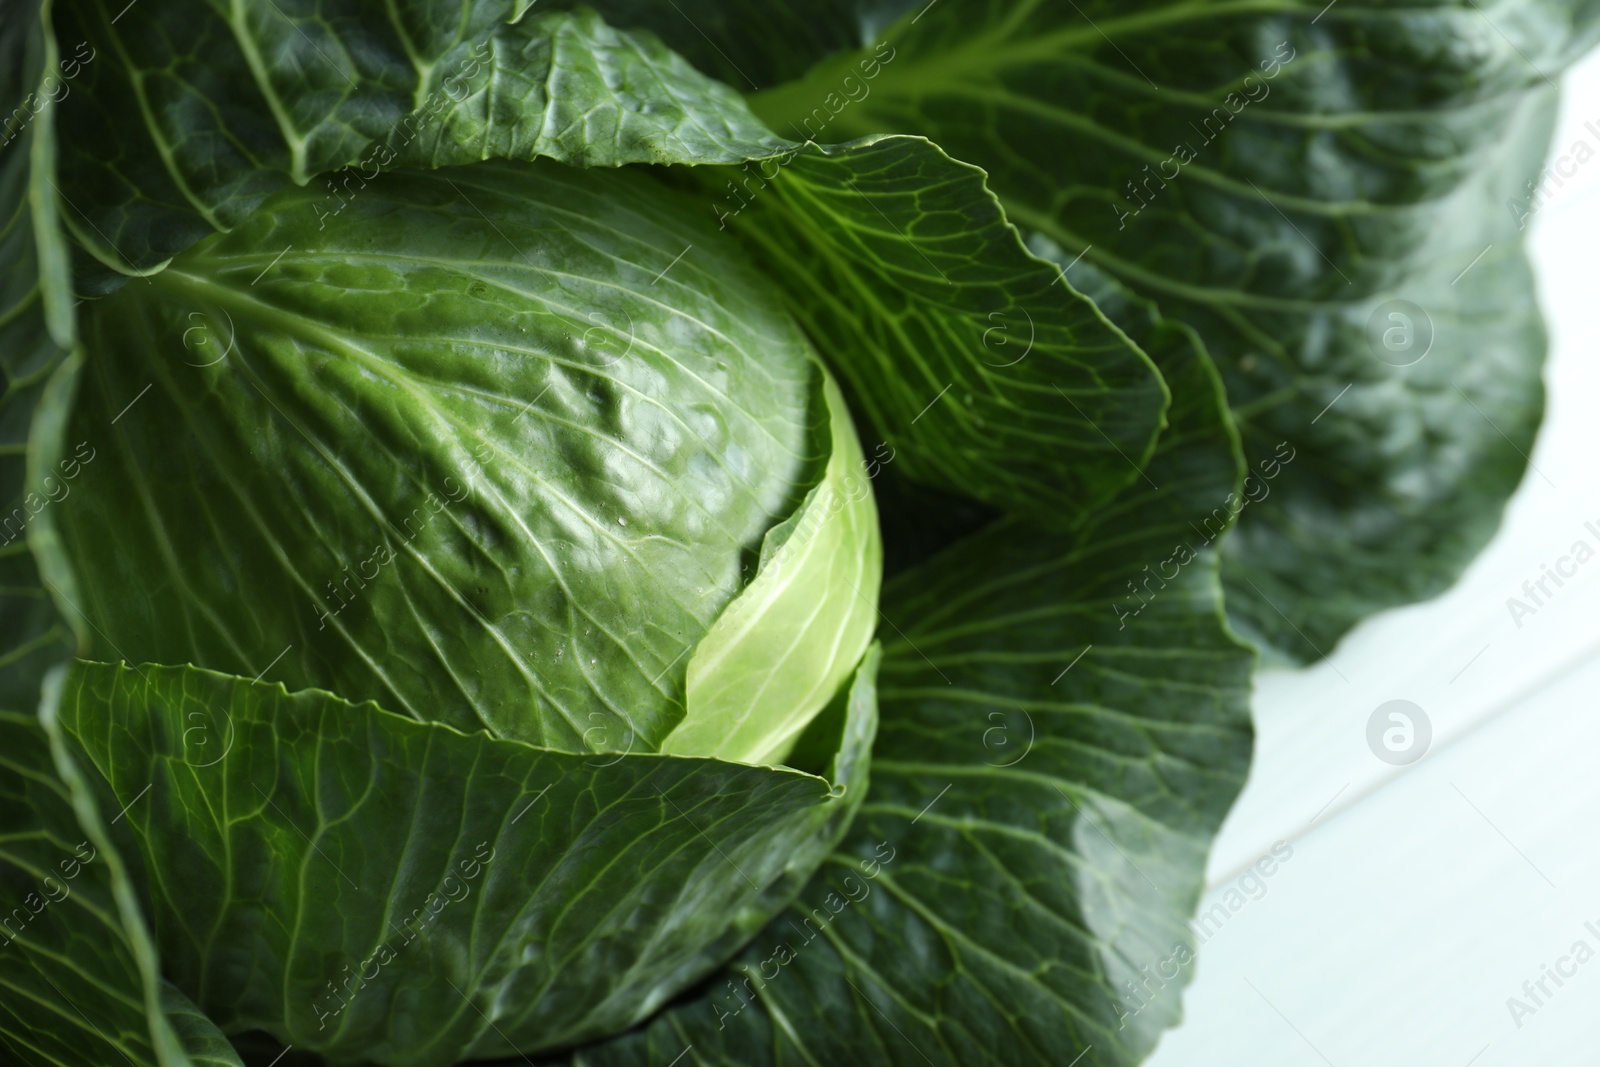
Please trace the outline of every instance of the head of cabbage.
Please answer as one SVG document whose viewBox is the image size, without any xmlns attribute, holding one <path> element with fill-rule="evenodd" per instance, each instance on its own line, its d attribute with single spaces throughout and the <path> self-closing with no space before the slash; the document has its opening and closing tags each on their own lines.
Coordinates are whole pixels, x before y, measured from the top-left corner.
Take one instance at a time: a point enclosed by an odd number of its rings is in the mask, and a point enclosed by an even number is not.
<svg viewBox="0 0 1600 1067">
<path fill-rule="evenodd" d="M 91 655 L 71 675 L 61 719 L 118 798 L 151 787 L 122 829 L 151 907 L 164 967 L 225 1030 L 260 1030 L 330 1059 L 425 1065 L 572 1044 L 634 1024 L 730 954 L 812 870 L 860 800 L 876 712 L 871 677 L 882 547 L 859 444 L 842 396 L 769 282 L 679 194 L 636 172 L 573 171 L 554 164 L 488 163 L 382 177 L 330 213 L 323 193 L 295 188 L 269 200 L 240 226 L 199 243 L 158 272 L 84 308 L 85 369 L 66 438 L 94 450 L 104 486 L 58 524 L 71 571 L 62 590 L 90 623 Z"/>
</svg>

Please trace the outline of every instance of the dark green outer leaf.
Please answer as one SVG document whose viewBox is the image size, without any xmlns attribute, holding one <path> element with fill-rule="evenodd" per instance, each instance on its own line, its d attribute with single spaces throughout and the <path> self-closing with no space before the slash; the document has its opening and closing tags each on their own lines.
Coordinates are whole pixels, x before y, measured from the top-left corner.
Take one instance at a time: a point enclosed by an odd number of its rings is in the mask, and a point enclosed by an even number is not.
<svg viewBox="0 0 1600 1067">
<path fill-rule="evenodd" d="M 109 844 L 105 821 L 76 766 L 52 730 L 61 678 L 51 668 L 72 653 L 74 627 L 58 613 L 28 547 L 53 552 L 55 522 L 81 467 L 63 454 L 62 435 L 78 367 L 65 245 L 58 231 L 53 182 L 55 167 L 54 108 L 38 102 L 59 97 L 68 69 L 42 25 L 48 5 L 0 4 L 0 101 L 21 103 L 9 116 L 0 153 L 0 351 L 5 375 L 0 407 L 0 499 L 8 503 L 0 559 L 0 815 L 0 906 L 5 912 L 0 960 L 0 1040 L 10 1063 L 95 1067 L 119 1061 L 142 1067 L 238 1067 L 239 1061 L 220 1032 L 159 978 L 157 957 L 122 861 Z M 55 568 L 54 593 L 66 600 L 75 592 L 70 576 Z"/>
<path fill-rule="evenodd" d="M 140 6 L 115 21 L 120 3 L 68 0 L 55 19 L 62 40 L 84 41 L 94 55 L 60 109 L 70 223 L 79 242 L 97 259 L 122 273 L 151 271 L 204 236 L 236 225 L 277 189 L 352 164 L 355 171 L 315 183 L 331 212 L 380 170 L 407 165 L 440 166 L 487 158 L 548 158 L 583 166 L 740 161 L 750 156 L 749 144 L 776 143 L 727 87 L 693 75 L 686 63 L 649 38 L 618 36 L 591 12 L 535 14 L 509 25 L 513 5 L 501 0 L 472 0 L 440 5 L 393 4 L 377 15 L 356 0 L 298 0 L 227 7 L 198 0 Z"/>
<path fill-rule="evenodd" d="M 298 692 L 188 667 L 76 665 L 60 713 L 68 737 L 101 774 L 104 803 L 127 804 L 127 852 L 143 860 L 138 877 L 169 977 L 227 1031 L 261 1030 L 336 1062 L 432 1065 L 569 1044 L 627 1028 L 726 957 L 814 866 L 863 792 L 875 716 L 874 655 L 869 655 L 833 725 L 836 783 L 799 772 L 655 755 L 583 756 L 417 722 L 315 691 Z"/>
<path fill-rule="evenodd" d="M 36 714 L 0 711 L 0 882 L 0 989 L 0 1045 L 9 1064 L 95 1067 L 116 1062 L 191 1067 L 185 1051 L 191 1041 L 208 1043 L 213 1052 L 206 1064 L 237 1065 L 220 1034 L 201 1018 L 182 1023 L 182 1041 L 163 1012 L 178 1007 L 162 996 L 156 957 L 123 864 L 110 846 L 103 819 L 69 756 L 51 740 Z M 45 702 L 53 702 L 60 687 L 47 684 Z"/>
<path fill-rule="evenodd" d="M 851 390 L 851 400 L 893 448 L 906 476 L 975 497 L 995 506 L 1043 515 L 1072 526 L 1138 477 L 1138 466 L 1148 459 L 1170 394 L 1146 356 L 1053 269 L 1025 250 L 977 169 L 957 162 L 921 138 L 874 138 L 826 149 L 796 150 L 733 169 L 703 171 L 718 216 L 753 246 L 770 273 L 785 280 L 792 310 Z"/>
<path fill-rule="evenodd" d="M 1155 451 L 1139 477 L 1077 532 L 1075 542 L 1082 546 L 1128 539 L 1143 543 L 1164 536 L 1198 554 L 1210 548 L 1231 527 L 1230 500 L 1237 500 L 1247 463 L 1219 374 L 1197 333 L 1187 325 L 1162 316 L 1153 302 L 1139 297 L 1104 272 L 1080 260 L 1075 266 L 1050 242 L 1035 241 L 1034 252 L 1061 265 L 1073 284 L 1150 355 L 1172 392 L 1173 403 Z M 1138 607 L 1139 599 L 1130 604 L 1124 590 L 1123 611 Z"/>
<path fill-rule="evenodd" d="M 71 654 L 72 634 L 46 593 L 28 546 L 28 538 L 41 536 L 48 510 L 71 489 L 53 468 L 59 445 L 45 426 L 35 430 L 35 412 L 52 405 L 63 407 L 70 392 L 70 371 L 63 371 L 72 341 L 71 306 L 65 283 L 63 246 L 55 233 L 54 198 L 35 194 L 34 186 L 45 185 L 53 168 L 52 109 L 42 103 L 43 72 L 56 64 L 54 46 L 40 33 L 37 10 L 23 15 L 18 4 L 0 25 L 0 101 L 9 102 L 0 132 L 9 142 L 0 147 L 0 386 L 0 570 L 0 708 L 31 711 L 37 704 L 44 672 Z"/>
<path fill-rule="evenodd" d="M 1501 135 L 1500 154 L 1450 196 L 1415 268 L 1401 285 L 1378 295 L 1402 297 L 1424 310 L 1415 330 L 1432 330 L 1432 349 L 1415 364 L 1395 369 L 1373 356 L 1367 322 L 1375 318 L 1378 331 L 1393 325 L 1383 308 L 1330 309 L 1305 317 L 1260 312 L 1254 319 L 1278 344 L 1248 349 L 1273 356 L 1253 364 L 1250 390 L 1234 386 L 1235 395 L 1273 397 L 1296 390 L 1295 402 L 1262 402 L 1242 419 L 1257 452 L 1286 439 L 1300 454 L 1261 505 L 1250 504 L 1226 545 L 1223 574 L 1232 616 L 1246 633 L 1302 662 L 1329 653 L 1348 627 L 1379 610 L 1436 595 L 1450 585 L 1495 533 L 1510 495 L 1524 477 L 1546 479 L 1529 465 L 1544 408 L 1543 363 L 1546 340 L 1534 279 L 1507 203 L 1517 203 L 1542 161 L 1556 112 L 1554 92 L 1531 92 Z M 1316 354 L 1315 364 L 1291 377 L 1277 357 L 1285 351 Z M 1199 324 L 1216 322 L 1215 314 L 1174 300 L 1170 310 Z"/>
<path fill-rule="evenodd" d="M 1443 590 L 1486 541 L 1525 465 L 1542 406 L 1538 378 L 1543 342 L 1515 215 L 1526 209 L 1526 181 L 1543 159 L 1553 76 L 1600 31 L 1600 6 L 1589 0 L 1539 0 L 1503 9 L 1453 3 L 1415 9 L 1215 7 L 1152 2 L 1130 5 L 944 0 L 923 18 L 920 4 L 799 80 L 753 96 L 754 110 L 780 130 L 796 122 L 834 141 L 881 132 L 925 134 L 955 156 L 983 166 L 1012 221 L 1108 271 L 1198 330 L 1220 366 L 1250 452 L 1273 455 L 1283 441 L 1297 458 L 1267 497 L 1246 507 L 1224 563 L 1234 612 L 1253 634 L 1294 658 L 1318 657 L 1365 614 Z M 1367 339 L 1368 322 L 1394 297 L 1422 306 L 1436 330 L 1430 355 L 1413 367 L 1390 367 Z M 745 6 L 731 0 L 696 18 L 724 30 L 689 54 L 708 70 L 728 61 L 761 69 L 770 55 L 757 18 L 722 17 Z M 856 64 L 879 53 L 878 39 L 896 55 L 875 80 L 863 82 Z M 845 21 L 862 28 L 885 12 L 878 2 L 851 4 Z M 629 8 L 649 25 L 670 25 L 674 15 Z M 837 5 L 819 2 L 794 17 L 837 15 Z"/>
<path fill-rule="evenodd" d="M 154 976 L 154 952 L 140 929 L 126 927 L 120 907 L 132 901 L 125 881 L 101 835 L 91 837 L 80 824 L 70 787 L 55 774 L 48 742 L 35 714 L 0 711 L 0 740 L 5 754 L 0 763 L 0 908 L 5 916 L 0 941 L 0 1045 L 10 1063 L 110 1064 L 124 1051 L 142 1062 L 153 1062 L 150 1006 L 145 999 L 146 980 Z"/>
</svg>

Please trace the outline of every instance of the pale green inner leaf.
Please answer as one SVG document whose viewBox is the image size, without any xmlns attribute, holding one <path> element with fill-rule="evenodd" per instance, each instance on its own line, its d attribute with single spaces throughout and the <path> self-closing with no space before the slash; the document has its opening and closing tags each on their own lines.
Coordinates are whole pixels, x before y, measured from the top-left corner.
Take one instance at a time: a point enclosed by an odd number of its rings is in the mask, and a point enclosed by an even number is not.
<svg viewBox="0 0 1600 1067">
<path fill-rule="evenodd" d="M 797 514 L 767 533 L 756 578 L 732 601 L 696 648 L 687 667 L 687 716 L 663 743 L 661 751 L 759 764 L 782 763 L 797 737 L 850 675 L 873 636 L 882 568 L 882 547 L 877 514 L 860 445 L 838 386 L 829 374 L 824 381 L 832 445 L 824 480 L 810 492 Z"/>
</svg>

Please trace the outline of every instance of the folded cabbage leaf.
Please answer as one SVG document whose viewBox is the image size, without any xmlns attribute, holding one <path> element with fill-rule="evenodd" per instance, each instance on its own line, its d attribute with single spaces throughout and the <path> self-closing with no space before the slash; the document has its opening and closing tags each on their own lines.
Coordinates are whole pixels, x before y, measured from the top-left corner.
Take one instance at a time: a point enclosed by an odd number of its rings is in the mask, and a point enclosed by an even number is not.
<svg viewBox="0 0 1600 1067">
<path fill-rule="evenodd" d="M 408 718 L 313 690 L 290 694 L 280 686 L 188 667 L 75 663 L 63 692 L 59 721 L 75 756 L 94 769 L 102 804 L 127 807 L 118 842 L 131 863 L 169 977 L 227 1032 L 260 1031 L 331 1060 L 425 1067 L 566 1045 L 626 1029 L 727 956 L 770 915 L 837 837 L 863 798 L 874 731 L 876 653 L 869 653 L 835 714 L 818 721 L 823 777 L 801 771 L 647 753 L 595 755 L 554 751 Z"/>
</svg>

